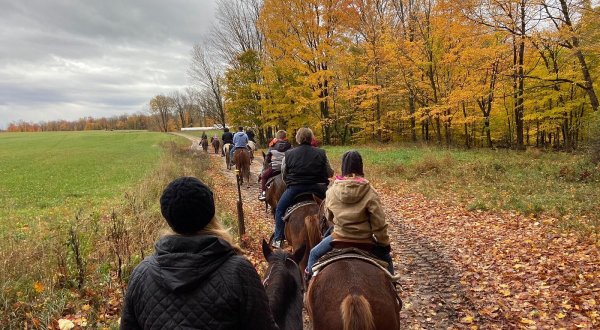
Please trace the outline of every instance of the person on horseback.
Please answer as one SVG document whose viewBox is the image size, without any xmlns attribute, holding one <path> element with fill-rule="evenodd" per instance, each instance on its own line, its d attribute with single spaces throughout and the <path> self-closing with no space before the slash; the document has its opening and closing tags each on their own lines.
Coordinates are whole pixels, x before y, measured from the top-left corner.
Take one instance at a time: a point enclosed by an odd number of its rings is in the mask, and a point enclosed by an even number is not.
<svg viewBox="0 0 600 330">
<path fill-rule="evenodd" d="M 256 143 L 255 139 L 255 135 L 254 130 L 250 127 L 248 127 L 246 131 L 246 135 L 248 136 L 249 141 Z"/>
<path fill-rule="evenodd" d="M 239 125 L 238 130 L 233 137 L 233 146 L 230 150 L 230 157 L 232 165 L 233 163 L 233 157 L 235 150 L 240 148 L 247 149 L 248 147 L 248 141 L 249 141 L 248 137 L 244 131 L 244 127 L 240 126 Z"/>
<path fill-rule="evenodd" d="M 299 129 L 296 134 L 296 142 L 300 145 L 285 152 L 281 167 L 282 175 L 287 187 L 280 199 L 277 205 L 275 215 L 275 231 L 272 244 L 276 247 L 282 247 L 283 236 L 285 224 L 283 218 L 287 208 L 293 205 L 295 197 L 304 192 L 312 192 L 323 197 L 330 177 L 334 174 L 324 150 L 313 147 L 310 144 L 314 136 L 312 130 L 304 127 Z"/>
<path fill-rule="evenodd" d="M 225 145 L 229 144 L 233 144 L 233 135 L 229 130 L 229 128 L 225 127 L 224 129 L 224 133 L 223 133 L 221 138 L 222 142 L 222 157 L 225 157 L 224 150 Z"/>
<path fill-rule="evenodd" d="M 267 181 L 272 177 L 279 174 L 281 171 L 281 167 L 282 161 L 287 150 L 291 149 L 291 145 L 287 138 L 287 134 L 285 130 L 279 130 L 276 134 L 276 141 L 270 146 L 268 151 L 266 155 L 266 159 L 265 161 L 269 164 L 266 169 L 262 172 L 261 177 L 261 192 L 258 199 L 263 202 L 266 198 L 265 194 L 266 190 Z"/>
<path fill-rule="evenodd" d="M 388 262 L 388 271 L 393 275 L 393 265 L 391 255 L 390 241 L 387 230 L 388 226 L 378 194 L 364 177 L 362 157 L 357 151 L 347 151 L 342 158 L 342 175 L 337 177 L 326 193 L 325 208 L 325 215 L 329 221 L 333 223 L 333 233 L 325 238 L 311 250 L 306 271 L 309 278 L 312 273 L 312 268 L 316 261 L 332 249 L 331 242 L 334 240 L 373 243 L 375 247 L 370 252 L 380 259 Z"/>
</svg>

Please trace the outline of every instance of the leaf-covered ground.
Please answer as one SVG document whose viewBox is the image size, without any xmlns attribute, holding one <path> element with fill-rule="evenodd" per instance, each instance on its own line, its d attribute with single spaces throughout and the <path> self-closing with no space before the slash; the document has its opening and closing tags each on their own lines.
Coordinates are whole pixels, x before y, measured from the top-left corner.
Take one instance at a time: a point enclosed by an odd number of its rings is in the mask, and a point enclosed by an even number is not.
<svg viewBox="0 0 600 330">
<path fill-rule="evenodd" d="M 599 306 L 600 298 L 600 256 L 598 246 L 592 240 L 582 239 L 575 234 L 553 230 L 554 219 L 545 217 L 531 218 L 508 212 L 470 212 L 456 206 L 450 201 L 443 202 L 427 200 L 422 195 L 393 191 L 380 191 L 388 211 L 401 217 L 401 222 L 412 230 L 417 238 L 435 242 L 455 265 L 462 287 L 466 289 L 467 297 L 476 310 L 458 309 L 460 324 L 484 328 L 597 328 L 600 324 Z"/>
</svg>

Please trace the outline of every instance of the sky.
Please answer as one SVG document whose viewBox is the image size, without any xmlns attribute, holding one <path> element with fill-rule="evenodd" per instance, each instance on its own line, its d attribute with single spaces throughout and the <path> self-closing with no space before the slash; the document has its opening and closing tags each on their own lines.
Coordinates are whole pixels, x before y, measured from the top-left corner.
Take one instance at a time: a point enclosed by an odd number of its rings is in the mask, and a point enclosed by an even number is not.
<svg viewBox="0 0 600 330">
<path fill-rule="evenodd" d="M 153 96 L 183 89 L 191 84 L 187 76 L 193 44 L 201 44 L 202 36 L 207 34 L 214 19 L 215 0 L 0 0 L 0 90 L 0 129 L 5 129 L 9 123 L 21 120 L 35 122 L 64 119 L 73 120 L 88 116 L 107 117 L 146 110 L 148 102 Z"/>
</svg>

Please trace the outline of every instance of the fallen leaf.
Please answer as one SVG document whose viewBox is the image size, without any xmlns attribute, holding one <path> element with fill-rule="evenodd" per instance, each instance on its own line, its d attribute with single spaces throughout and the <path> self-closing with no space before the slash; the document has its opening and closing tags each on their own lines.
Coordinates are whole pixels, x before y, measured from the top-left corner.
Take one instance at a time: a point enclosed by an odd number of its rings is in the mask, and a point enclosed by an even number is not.
<svg viewBox="0 0 600 330">
<path fill-rule="evenodd" d="M 36 281 L 33 286 L 34 290 L 38 293 L 40 293 L 44 291 L 45 289 L 42 283 L 38 281 Z"/>
<path fill-rule="evenodd" d="M 62 330 L 69 330 L 74 328 L 75 326 L 75 324 L 71 321 L 67 319 L 59 319 L 58 321 L 59 329 Z"/>
</svg>

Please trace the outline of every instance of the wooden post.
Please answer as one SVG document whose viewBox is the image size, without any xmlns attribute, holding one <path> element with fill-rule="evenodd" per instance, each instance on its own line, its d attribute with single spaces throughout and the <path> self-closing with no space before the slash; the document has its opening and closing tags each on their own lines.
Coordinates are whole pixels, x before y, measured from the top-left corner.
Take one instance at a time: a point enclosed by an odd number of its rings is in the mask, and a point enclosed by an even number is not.
<svg viewBox="0 0 600 330">
<path fill-rule="evenodd" d="M 237 207 L 238 223 L 238 232 L 240 243 L 243 243 L 242 238 L 245 233 L 244 215 L 242 198 L 241 193 L 240 175 L 239 170 L 235 169 L 236 175 L 236 180 L 238 195 Z"/>
</svg>

